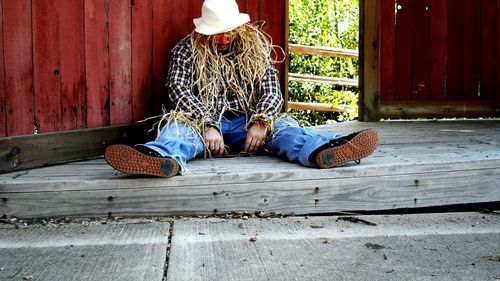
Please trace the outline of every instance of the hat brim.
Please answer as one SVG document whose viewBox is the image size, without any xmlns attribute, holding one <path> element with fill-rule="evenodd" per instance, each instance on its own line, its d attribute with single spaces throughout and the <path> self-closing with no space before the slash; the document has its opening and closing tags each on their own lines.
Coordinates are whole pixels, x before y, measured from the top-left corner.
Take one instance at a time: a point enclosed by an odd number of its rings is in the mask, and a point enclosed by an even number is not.
<svg viewBox="0 0 500 281">
<path fill-rule="evenodd" d="M 193 21 L 196 27 L 195 30 L 197 32 L 206 35 L 212 35 L 227 32 L 232 30 L 250 21 L 250 19 L 249 15 L 244 13 L 240 13 L 238 19 L 237 17 L 234 21 L 227 23 L 225 23 L 224 26 L 219 27 L 215 27 L 208 25 L 204 22 L 203 21 L 201 17 L 199 18 L 194 19 Z"/>
</svg>

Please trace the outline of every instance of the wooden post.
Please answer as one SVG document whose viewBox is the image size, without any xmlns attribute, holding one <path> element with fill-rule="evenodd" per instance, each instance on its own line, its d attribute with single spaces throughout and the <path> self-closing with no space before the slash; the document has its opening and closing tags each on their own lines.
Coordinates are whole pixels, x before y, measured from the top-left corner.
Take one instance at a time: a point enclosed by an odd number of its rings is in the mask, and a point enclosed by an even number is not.
<svg viewBox="0 0 500 281">
<path fill-rule="evenodd" d="M 380 78 L 380 41 L 379 37 L 380 25 L 380 0 L 361 0 L 360 5 L 360 63 L 360 85 L 359 108 L 359 121 L 379 121 Z"/>
</svg>

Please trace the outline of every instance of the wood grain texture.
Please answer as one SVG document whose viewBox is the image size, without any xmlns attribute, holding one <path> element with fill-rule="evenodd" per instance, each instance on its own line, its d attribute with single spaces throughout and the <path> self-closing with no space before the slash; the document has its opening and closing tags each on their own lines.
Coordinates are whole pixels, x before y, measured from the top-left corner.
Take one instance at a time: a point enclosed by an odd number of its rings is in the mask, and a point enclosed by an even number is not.
<svg viewBox="0 0 500 281">
<path fill-rule="evenodd" d="M 109 125 L 110 121 L 109 110 L 109 93 L 110 89 L 109 64 L 108 27 L 106 23 L 108 16 L 108 1 L 90 0 L 85 0 L 85 41 L 86 83 L 87 93 L 86 91 L 87 111 L 87 127 L 90 128 L 104 127 Z"/>
<path fill-rule="evenodd" d="M 131 6 L 129 1 L 111 0 L 109 3 L 109 48 L 110 70 L 110 123 L 113 125 L 120 125 L 132 123 L 133 117 L 132 110 L 133 106 L 132 101 L 132 42 L 131 25 L 132 21 L 131 16 Z"/>
<path fill-rule="evenodd" d="M 448 0 L 431 0 L 431 16 L 430 20 L 431 24 L 430 31 L 431 32 L 430 37 L 431 46 L 432 50 L 430 54 L 431 61 L 430 98 L 433 100 L 443 100 L 446 96 L 446 64 L 447 42 L 446 38 L 447 32 L 447 10 Z"/>
<path fill-rule="evenodd" d="M 464 66 L 463 95 L 464 100 L 479 100 L 480 86 L 481 56 L 479 55 L 480 51 L 478 47 L 478 42 L 481 42 L 481 14 L 480 16 L 481 5 L 478 5 L 477 1 L 470 0 L 466 0 L 464 4 L 465 13 L 464 18 L 464 57 L 463 62 Z"/>
<path fill-rule="evenodd" d="M 485 117 L 492 117 L 497 116 L 500 107 L 500 103 L 493 101 L 495 100 L 485 101 L 471 101 L 451 100 L 449 101 L 400 101 L 384 102 L 380 103 L 381 113 L 381 118 L 401 119 L 422 118 L 455 118 L 459 117 L 472 118 L 480 116 Z"/>
<path fill-rule="evenodd" d="M 54 1 L 46 0 L 34 0 L 32 4 L 33 30 L 33 60 L 37 63 L 34 63 L 34 79 L 35 87 L 34 91 L 35 111 L 35 120 L 37 128 L 39 132 L 51 132 L 61 130 L 61 95 L 60 88 L 61 84 L 60 77 L 60 50 L 59 45 L 61 36 L 59 28 L 59 3 L 56 2 L 54 6 L 48 4 Z"/>
<path fill-rule="evenodd" d="M 430 84 L 431 54 L 431 5 L 430 0 L 421 0 L 419 1 L 413 1 L 412 5 L 413 19 L 412 49 L 411 100 L 429 100 L 430 94 Z"/>
<path fill-rule="evenodd" d="M 189 162 L 189 172 L 184 175 L 167 179 L 134 177 L 118 174 L 101 159 L 32 170 L 0 174 L 0 213 L 22 217 L 85 215 L 105 215 L 109 212 L 115 215 L 137 216 L 146 215 L 196 215 L 240 211 L 293 212 L 298 214 L 406 208 L 500 201 L 500 134 L 497 121 L 476 122 L 392 122 L 364 123 L 356 122 L 319 127 L 315 130 L 346 133 L 368 127 L 375 128 L 379 134 L 381 142 L 375 153 L 362 161 L 361 165 L 352 164 L 330 170 L 320 170 L 307 168 L 269 156 L 199 160 Z"/>
<path fill-rule="evenodd" d="M 447 74 L 446 79 L 447 83 L 446 87 L 447 91 L 446 96 L 446 100 L 460 100 L 463 96 L 463 80 L 464 66 L 463 62 L 464 56 L 464 46 L 463 42 L 464 38 L 464 0 L 456 0 L 451 6 L 451 3 L 447 6 L 448 20 L 447 26 L 449 27 L 447 31 L 447 45 L 449 46 L 447 49 Z"/>
<path fill-rule="evenodd" d="M 80 159 L 88 159 L 102 155 L 104 150 L 109 144 L 118 143 L 124 143 L 133 144 L 146 141 L 148 134 L 145 132 L 152 126 L 151 122 L 95 129 L 89 129 L 24 136 L 5 137 L 0 139 L 0 172 L 32 168 Z"/>
<path fill-rule="evenodd" d="M 381 78 L 380 73 L 381 69 L 380 46 L 381 43 L 379 30 L 381 24 L 380 20 L 381 14 L 381 0 L 370 1 L 370 0 L 361 1 L 362 5 L 361 10 L 362 23 L 361 46 L 362 50 L 360 60 L 360 107 L 360 121 L 379 121 L 379 115 L 380 89 Z"/>
<path fill-rule="evenodd" d="M 156 115 L 161 113 L 161 107 L 156 105 L 164 105 L 168 108 L 168 101 L 165 84 L 168 71 L 168 64 L 170 53 L 172 42 L 166 36 L 168 33 L 170 27 L 168 24 L 170 7 L 171 1 L 167 2 L 162 0 L 152 0 L 152 4 L 154 8 L 152 18 L 153 16 L 152 31 L 153 35 L 152 50 L 153 61 L 152 62 L 152 82 L 153 91 L 151 99 L 151 103 L 157 106 L 150 106 L 152 114 Z"/>
<path fill-rule="evenodd" d="M 18 1 L 3 1 L 3 48 L 5 77 L 6 109 L 7 135 L 16 135 L 33 134 L 34 130 L 34 109 L 33 92 L 34 88 L 33 75 L 33 57 L 31 7 L 31 0 L 20 0 Z"/>
<path fill-rule="evenodd" d="M 495 38 L 497 35 L 497 9 L 498 1 L 494 0 L 483 0 L 481 3 L 481 55 L 482 61 L 481 65 L 480 94 L 480 99 L 490 100 L 491 99 L 495 99 L 498 91 L 496 82 L 497 76 L 498 66 L 496 65 L 498 53 L 497 41 Z"/>
<path fill-rule="evenodd" d="M 4 36 L 3 35 L 3 1 L 0 1 L 0 63 L 0 78 L 0 137 L 3 137 L 7 135 L 6 104 L 6 97 L 5 80 L 4 57 L 3 44 L 4 46 L 3 40 Z"/>
<path fill-rule="evenodd" d="M 396 15 L 394 10 L 395 4 L 395 0 L 380 0 L 380 57 L 383 58 L 380 62 L 380 101 L 389 101 L 394 99 L 395 89 L 394 81 L 395 69 L 395 30 L 396 28 L 394 24 Z"/>
<path fill-rule="evenodd" d="M 76 1 L 59 1 L 59 5 L 61 13 L 59 13 L 59 27 L 61 36 L 59 45 L 60 53 L 60 76 L 61 114 L 62 118 L 61 123 L 62 130 L 72 130 L 86 128 L 86 100 L 85 69 L 85 47 L 84 4 L 84 0 Z"/>
<path fill-rule="evenodd" d="M 153 49 L 152 30 L 152 9 L 151 0 L 135 0 L 132 9 L 132 79 L 133 121 L 139 121 L 146 118 L 150 107 L 158 105 L 150 103 L 152 88 L 153 58 L 152 53 Z"/>
<path fill-rule="evenodd" d="M 412 3 L 416 1 L 410 0 L 397 0 L 396 25 L 396 33 L 395 42 L 396 46 L 395 59 L 395 71 L 396 75 L 395 80 L 395 86 L 397 95 L 394 100 L 411 100 L 412 66 L 414 62 L 412 54 L 414 51 L 413 41 L 414 31 L 413 29 L 415 20 L 413 17 Z"/>
</svg>

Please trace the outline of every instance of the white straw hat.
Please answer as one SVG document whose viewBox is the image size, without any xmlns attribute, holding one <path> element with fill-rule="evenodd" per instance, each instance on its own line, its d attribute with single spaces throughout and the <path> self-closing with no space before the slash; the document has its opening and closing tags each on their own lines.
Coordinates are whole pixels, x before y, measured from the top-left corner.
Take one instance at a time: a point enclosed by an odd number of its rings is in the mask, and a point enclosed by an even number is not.
<svg viewBox="0 0 500 281">
<path fill-rule="evenodd" d="M 250 21 L 249 14 L 241 13 L 239 11 L 238 5 L 235 0 L 205 0 L 202 7 L 202 16 L 193 20 L 196 27 L 194 31 L 206 35 L 210 35 L 227 32 Z"/>
</svg>

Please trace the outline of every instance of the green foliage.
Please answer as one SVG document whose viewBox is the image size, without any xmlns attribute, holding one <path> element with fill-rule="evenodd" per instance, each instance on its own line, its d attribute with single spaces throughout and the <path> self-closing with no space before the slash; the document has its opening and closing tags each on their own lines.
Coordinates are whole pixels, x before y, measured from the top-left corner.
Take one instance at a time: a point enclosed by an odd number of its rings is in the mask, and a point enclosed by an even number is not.
<svg viewBox="0 0 500 281">
<path fill-rule="evenodd" d="M 324 46 L 348 49 L 358 49 L 359 13 L 358 0 L 289 0 L 290 12 L 290 27 L 289 42 L 295 44 L 313 46 Z M 357 113 L 358 89 L 353 87 L 341 87 L 327 84 L 295 82 L 289 82 L 289 101 L 332 103 L 335 107 L 345 104 L 354 108 L 353 112 L 333 115 L 326 113 L 292 110 L 289 113 L 300 121 L 302 125 L 309 126 L 323 124 L 330 120 L 342 121 L 356 119 Z M 289 71 L 293 73 L 309 74 L 311 75 L 358 79 L 358 61 L 351 59 L 294 54 L 289 54 L 290 67 Z"/>
</svg>

